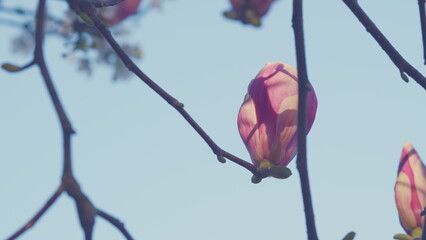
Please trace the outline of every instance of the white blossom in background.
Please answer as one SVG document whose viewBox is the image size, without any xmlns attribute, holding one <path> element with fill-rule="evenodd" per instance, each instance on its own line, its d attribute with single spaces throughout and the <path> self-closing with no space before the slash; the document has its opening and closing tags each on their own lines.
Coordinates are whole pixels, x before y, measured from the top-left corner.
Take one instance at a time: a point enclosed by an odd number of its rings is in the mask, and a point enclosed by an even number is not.
<svg viewBox="0 0 426 240">
<path fill-rule="evenodd" d="M 32 34 L 27 31 L 23 31 L 22 33 L 13 38 L 12 43 L 12 51 L 13 53 L 22 54 L 26 55 L 31 54 L 34 48 L 34 38 Z"/>
<path fill-rule="evenodd" d="M 129 78 L 132 75 L 116 55 L 108 44 L 93 26 L 86 25 L 73 11 L 67 10 L 62 15 L 51 13 L 46 17 L 45 28 L 46 36 L 55 35 L 63 39 L 65 48 L 62 54 L 66 60 L 75 63 L 78 71 L 90 76 L 94 73 L 95 68 L 99 65 L 109 66 L 112 72 L 112 76 L 113 80 L 120 80 Z M 145 13 L 152 9 L 160 9 L 164 0 L 152 0 L 141 9 L 140 8 L 142 0 L 127 0 L 114 6 L 101 9 L 98 12 L 101 18 L 110 29 L 114 35 L 122 45 L 123 50 L 133 59 L 136 60 L 141 58 L 143 53 L 139 45 L 126 42 L 122 40 L 131 33 L 123 24 L 119 24 L 132 15 Z M 22 17 L 22 23 L 23 32 L 13 39 L 11 48 L 13 53 L 28 55 L 32 54 L 34 47 L 34 17 L 32 11 L 21 8 L 16 8 L 23 12 L 26 18 Z"/>
</svg>

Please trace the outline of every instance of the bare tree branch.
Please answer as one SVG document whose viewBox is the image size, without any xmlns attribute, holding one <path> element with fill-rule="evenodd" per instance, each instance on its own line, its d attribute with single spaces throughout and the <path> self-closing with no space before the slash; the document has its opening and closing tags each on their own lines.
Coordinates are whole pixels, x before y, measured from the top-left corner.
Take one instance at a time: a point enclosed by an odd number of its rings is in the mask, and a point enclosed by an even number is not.
<svg viewBox="0 0 426 240">
<path fill-rule="evenodd" d="M 139 68 L 137 66 L 123 50 L 103 23 L 96 15 L 95 7 L 88 0 L 67 0 L 71 8 L 78 14 L 83 13 L 88 16 L 95 26 L 114 50 L 123 62 L 125 66 L 145 83 L 181 114 L 183 118 L 187 121 L 209 146 L 219 159 L 223 162 L 223 158 L 226 158 L 239 165 L 245 168 L 255 175 L 262 178 L 267 177 L 269 173 L 266 173 L 258 170 L 254 165 L 235 156 L 219 147 L 188 113 L 185 110 L 183 104 L 173 97 L 158 85 L 151 79 Z"/>
<path fill-rule="evenodd" d="M 306 128 L 307 122 L 306 112 L 307 104 L 307 92 L 309 84 L 306 62 L 304 40 L 303 17 L 303 0 L 293 0 L 293 24 L 295 39 L 298 76 L 299 85 L 298 86 L 298 118 L 297 137 L 298 141 L 297 166 L 300 176 L 303 200 L 305 212 L 305 217 L 307 228 L 308 240 L 318 240 L 316 229 L 311 194 L 308 171 L 307 164 Z"/>
<path fill-rule="evenodd" d="M 133 240 L 133 238 L 127 230 L 122 222 L 116 218 L 112 216 L 101 210 L 97 209 L 97 215 L 103 218 L 109 222 L 113 225 L 124 235 L 127 240 Z"/>
<path fill-rule="evenodd" d="M 425 0 L 418 0 L 420 16 L 421 30 L 422 34 L 423 52 L 424 63 L 426 66 L 426 20 L 425 3 L 426 3 Z"/>
<path fill-rule="evenodd" d="M 63 138 L 63 171 L 62 182 L 57 192 L 50 198 L 48 202 L 33 219 L 30 223 L 21 228 L 18 232 L 10 238 L 13 239 L 20 235 L 33 225 L 54 202 L 61 193 L 65 191 L 74 199 L 78 213 L 81 226 L 84 232 L 86 240 L 91 240 L 95 221 L 95 217 L 97 213 L 96 209 L 89 199 L 81 190 L 80 186 L 73 175 L 71 165 L 72 161 L 71 154 L 71 136 L 75 133 L 58 95 L 47 67 L 44 56 L 43 49 L 43 42 L 45 34 L 44 30 L 44 26 L 46 14 L 46 0 L 39 0 L 36 16 L 35 41 L 34 57 L 33 61 L 22 67 L 17 67 L 10 64 L 3 65 L 3 68 L 9 70 L 21 71 L 35 64 L 39 67 L 42 76 L 61 125 Z"/>
<path fill-rule="evenodd" d="M 55 192 L 48 200 L 45 204 L 36 214 L 33 218 L 29 220 L 27 224 L 26 224 L 20 229 L 15 233 L 6 240 L 13 240 L 20 236 L 22 234 L 33 226 L 53 204 L 57 199 L 63 192 L 65 188 L 64 184 L 61 184 Z"/>
<path fill-rule="evenodd" d="M 399 70 L 404 79 L 404 73 L 406 73 L 412 78 L 420 85 L 426 90 L 426 78 L 416 69 L 405 60 L 400 54 L 391 44 L 388 40 L 381 32 L 360 6 L 356 0 L 342 0 L 350 9 L 358 19 L 386 53 Z"/>
</svg>

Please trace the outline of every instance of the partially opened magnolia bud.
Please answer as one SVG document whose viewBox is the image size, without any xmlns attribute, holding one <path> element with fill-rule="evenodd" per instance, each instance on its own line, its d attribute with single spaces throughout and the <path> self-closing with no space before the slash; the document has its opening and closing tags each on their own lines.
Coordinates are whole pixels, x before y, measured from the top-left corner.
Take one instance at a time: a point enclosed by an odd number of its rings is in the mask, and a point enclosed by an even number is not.
<svg viewBox="0 0 426 240">
<path fill-rule="evenodd" d="M 395 199 L 401 225 L 407 233 L 414 237 L 420 237 L 415 235 L 421 234 L 421 230 L 423 226 L 424 219 L 421 215 L 426 203 L 426 169 L 419 156 L 413 147 L 409 142 L 405 142 L 401 156 L 398 171 L 398 175 L 394 190 L 395 190 Z"/>
<path fill-rule="evenodd" d="M 136 13 L 138 8 L 142 1 L 143 0 L 126 0 L 114 6 L 103 8 L 100 13 L 100 17 L 104 20 L 104 22 L 110 26 L 116 25 L 117 24 L 126 18 Z"/>
<path fill-rule="evenodd" d="M 260 26 L 260 18 L 266 14 L 270 8 L 271 4 L 276 0 L 231 0 L 232 10 L 225 12 L 224 15 L 229 18 L 239 20 L 246 24 L 250 24 L 256 26 Z"/>
<path fill-rule="evenodd" d="M 266 63 L 266 65 L 250 83 L 246 96 L 238 114 L 238 126 L 240 135 L 250 154 L 252 162 L 258 167 L 275 170 L 273 166 L 287 166 L 297 153 L 297 125 L 298 103 L 298 85 L 297 70 L 291 66 L 280 62 Z M 310 130 L 315 118 L 317 106 L 317 100 L 315 92 L 309 83 L 309 90 L 307 94 L 307 133 Z"/>
</svg>

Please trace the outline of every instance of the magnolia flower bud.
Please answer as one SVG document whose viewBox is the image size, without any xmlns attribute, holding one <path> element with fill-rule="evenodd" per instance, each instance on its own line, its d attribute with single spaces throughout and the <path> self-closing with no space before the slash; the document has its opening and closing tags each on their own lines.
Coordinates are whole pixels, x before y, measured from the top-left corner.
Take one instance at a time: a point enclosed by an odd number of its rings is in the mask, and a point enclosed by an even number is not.
<svg viewBox="0 0 426 240">
<path fill-rule="evenodd" d="M 136 13 L 139 5 L 141 4 L 142 0 L 126 0 L 114 6 L 103 8 L 101 12 L 100 13 L 101 18 L 110 26 L 116 25 L 117 24 L 126 18 Z"/>
<path fill-rule="evenodd" d="M 426 170 L 425 166 L 420 159 L 417 153 L 413 147 L 409 142 L 405 142 L 401 156 L 398 171 L 398 175 L 395 187 L 395 199 L 401 225 L 408 234 L 413 235 L 417 228 L 423 228 L 424 217 L 420 216 L 426 203 Z"/>
<path fill-rule="evenodd" d="M 232 10 L 224 13 L 226 17 L 232 19 L 236 19 L 240 20 L 244 23 L 248 23 L 256 26 L 260 26 L 260 18 L 266 14 L 274 0 L 231 0 Z"/>
<path fill-rule="evenodd" d="M 275 166 L 287 166 L 297 153 L 297 125 L 298 103 L 298 85 L 297 70 L 291 66 L 280 62 L 268 63 L 265 66 L 251 82 L 248 88 L 248 92 L 239 111 L 238 118 L 238 126 L 240 135 L 250 154 L 252 162 L 257 166 L 261 168 L 266 168 L 269 170 Z M 317 100 L 314 89 L 308 84 L 309 90 L 307 94 L 307 131 L 308 133 L 315 119 L 317 105 Z"/>
</svg>

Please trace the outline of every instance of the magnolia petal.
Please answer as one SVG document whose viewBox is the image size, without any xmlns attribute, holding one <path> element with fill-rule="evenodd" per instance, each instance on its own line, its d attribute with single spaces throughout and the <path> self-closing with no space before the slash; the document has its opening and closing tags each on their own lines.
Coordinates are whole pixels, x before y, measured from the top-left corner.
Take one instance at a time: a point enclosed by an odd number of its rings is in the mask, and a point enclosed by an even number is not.
<svg viewBox="0 0 426 240">
<path fill-rule="evenodd" d="M 265 133 L 259 133 L 260 131 L 258 124 L 256 113 L 256 109 L 253 101 L 247 93 L 245 100 L 240 109 L 238 116 L 238 126 L 240 135 L 250 154 L 251 158 L 255 163 L 259 164 L 264 159 L 267 152 L 268 146 L 268 142 Z M 264 127 L 260 130 L 264 131 Z"/>
<path fill-rule="evenodd" d="M 112 26 L 117 24 L 125 19 L 130 16 L 137 13 L 138 8 L 142 1 L 143 0 L 126 0 L 116 5 L 111 7 L 103 8 L 100 15 L 105 22 Z"/>
<path fill-rule="evenodd" d="M 312 86 L 313 85 L 309 84 L 309 90 L 307 96 L 307 133 L 309 133 L 312 126 L 314 122 L 316 116 L 317 106 L 318 108 L 318 103 L 315 91 Z"/>
<path fill-rule="evenodd" d="M 278 62 L 268 63 L 265 66 L 250 83 L 248 89 L 248 93 L 240 109 L 238 116 L 238 125 L 241 136 L 250 154 L 253 163 L 258 165 L 264 160 L 268 160 L 273 164 L 279 166 L 286 166 L 294 157 L 297 151 L 297 129 L 298 89 L 297 70 L 289 65 Z M 310 129 L 314 121 L 317 107 L 317 100 L 313 88 L 309 85 L 307 114 L 308 122 L 307 130 Z"/>
<path fill-rule="evenodd" d="M 402 173 L 398 176 L 395 188 L 395 193 L 396 203 L 399 214 L 401 224 L 406 232 L 409 233 L 411 229 L 415 228 L 416 226 L 415 216 L 411 210 L 410 204 L 411 202 L 411 196 L 410 181 L 407 175 Z"/>
<path fill-rule="evenodd" d="M 426 203 L 426 169 L 424 165 L 421 161 L 417 153 L 413 147 L 409 142 L 405 142 L 404 145 L 400 160 L 400 165 L 398 171 L 398 177 L 395 186 L 395 199 L 400 219 L 401 224 L 406 232 L 409 233 L 417 227 L 423 227 L 424 217 L 420 216 Z"/>
<path fill-rule="evenodd" d="M 260 17 L 264 16 L 269 10 L 271 6 L 271 4 L 275 1 L 273 0 L 251 0 L 250 3 L 250 8 L 254 10 L 257 16 Z"/>
<path fill-rule="evenodd" d="M 297 149 L 296 141 L 297 137 L 297 118 L 298 110 L 297 112 L 298 104 L 298 95 L 289 97 L 283 101 L 281 108 L 282 112 L 278 115 L 277 122 L 276 130 L 279 137 L 277 137 L 277 143 L 275 146 L 280 153 L 276 159 L 272 158 L 270 159 L 276 164 L 282 166 L 286 166 L 294 157 L 296 153 Z"/>
<path fill-rule="evenodd" d="M 255 26 L 261 26 L 260 18 L 266 14 L 269 10 L 274 0 L 231 0 L 232 10 L 227 12 L 225 12 L 225 16 L 232 19 L 238 19 L 246 24 L 248 23 Z M 230 14 L 229 12 L 233 12 L 235 14 Z"/>
</svg>

